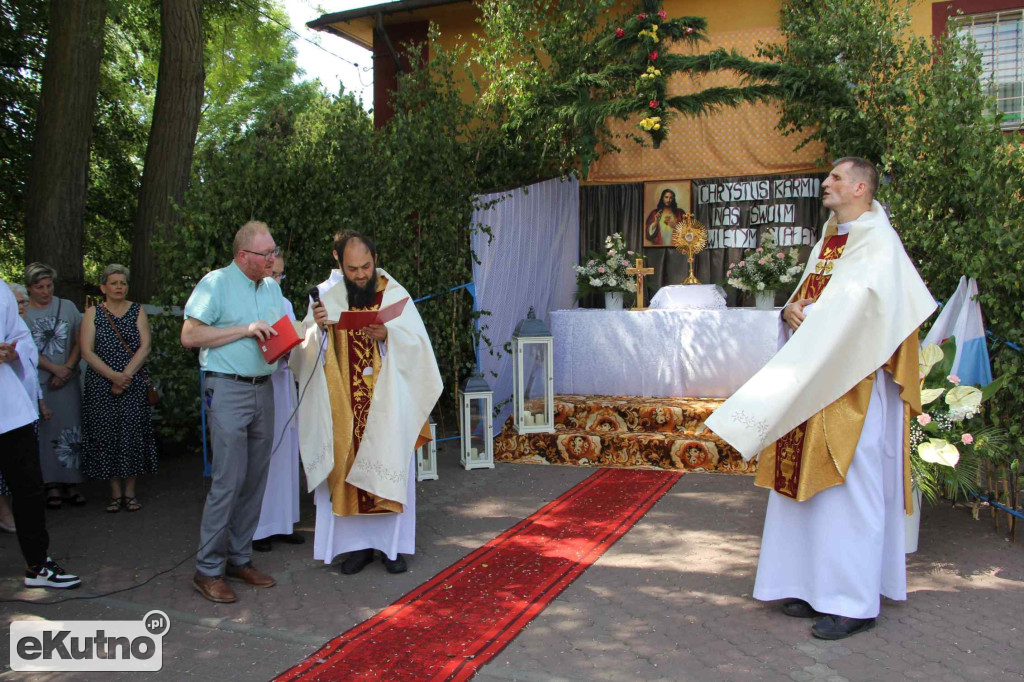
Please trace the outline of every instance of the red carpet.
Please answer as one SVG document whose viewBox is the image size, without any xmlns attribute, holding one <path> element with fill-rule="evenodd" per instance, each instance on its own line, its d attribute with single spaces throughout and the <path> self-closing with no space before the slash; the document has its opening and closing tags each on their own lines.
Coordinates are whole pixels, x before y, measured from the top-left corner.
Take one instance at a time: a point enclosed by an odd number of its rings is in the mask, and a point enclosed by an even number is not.
<svg viewBox="0 0 1024 682">
<path fill-rule="evenodd" d="M 334 639 L 303 662 L 279 676 L 277 680 L 467 680 L 514 639 L 517 633 L 636 523 L 682 476 L 678 473 L 620 469 L 601 469 L 521 522 L 446 569 L 370 619 Z"/>
</svg>

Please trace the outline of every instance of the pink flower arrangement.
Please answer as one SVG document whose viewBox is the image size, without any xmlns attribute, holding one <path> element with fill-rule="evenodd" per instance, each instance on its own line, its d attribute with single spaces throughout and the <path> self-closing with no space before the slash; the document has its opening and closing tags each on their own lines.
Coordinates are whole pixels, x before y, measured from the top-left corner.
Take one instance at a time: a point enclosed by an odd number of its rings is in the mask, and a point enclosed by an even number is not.
<svg viewBox="0 0 1024 682">
<path fill-rule="evenodd" d="M 973 435 L 969 433 L 964 433 L 961 438 L 961 442 L 965 445 L 970 445 L 974 443 L 974 439 Z"/>
<path fill-rule="evenodd" d="M 658 12 L 658 16 L 663 19 L 667 18 L 667 13 L 665 10 L 661 10 L 659 11 Z"/>
<path fill-rule="evenodd" d="M 931 415 L 924 413 L 916 417 L 917 422 L 922 426 L 925 426 L 930 423 L 932 419 Z"/>
<path fill-rule="evenodd" d="M 947 377 L 947 378 L 949 382 L 955 385 L 959 386 L 961 382 L 961 380 L 957 375 L 953 374 L 952 374 Z"/>
</svg>

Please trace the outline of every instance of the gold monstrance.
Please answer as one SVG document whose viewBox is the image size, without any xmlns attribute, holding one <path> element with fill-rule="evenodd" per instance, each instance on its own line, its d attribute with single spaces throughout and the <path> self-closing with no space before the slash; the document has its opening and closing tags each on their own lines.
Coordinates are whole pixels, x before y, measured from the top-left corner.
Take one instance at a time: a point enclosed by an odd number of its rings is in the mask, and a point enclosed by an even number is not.
<svg viewBox="0 0 1024 682">
<path fill-rule="evenodd" d="M 688 256 L 689 268 L 689 275 L 682 284 L 700 284 L 694 273 L 694 255 L 704 249 L 707 244 L 707 229 L 691 213 L 686 213 L 681 221 L 677 222 L 673 229 L 671 243 L 679 252 Z"/>
</svg>

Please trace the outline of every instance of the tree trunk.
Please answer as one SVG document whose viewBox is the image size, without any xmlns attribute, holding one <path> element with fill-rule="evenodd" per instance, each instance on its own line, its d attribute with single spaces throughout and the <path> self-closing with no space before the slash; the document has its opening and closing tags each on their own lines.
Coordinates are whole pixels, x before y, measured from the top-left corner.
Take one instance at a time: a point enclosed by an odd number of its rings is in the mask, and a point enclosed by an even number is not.
<svg viewBox="0 0 1024 682">
<path fill-rule="evenodd" d="M 162 44 L 153 119 L 148 142 L 137 211 L 133 229 L 131 271 L 131 298 L 143 302 L 150 300 L 159 288 L 158 266 L 154 242 L 167 235 L 180 220 L 179 209 L 183 202 L 188 183 L 204 93 L 204 48 L 202 26 L 203 0 L 163 0 L 161 6 Z"/>
<path fill-rule="evenodd" d="M 29 167 L 25 222 L 25 263 L 42 261 L 57 269 L 59 276 L 55 284 L 58 295 L 71 299 L 82 309 L 85 299 L 83 256 L 83 236 L 93 120 L 103 49 L 103 31 L 107 9 L 106 0 L 50 0 L 50 26 L 43 67 L 41 91 L 32 156 Z"/>
</svg>

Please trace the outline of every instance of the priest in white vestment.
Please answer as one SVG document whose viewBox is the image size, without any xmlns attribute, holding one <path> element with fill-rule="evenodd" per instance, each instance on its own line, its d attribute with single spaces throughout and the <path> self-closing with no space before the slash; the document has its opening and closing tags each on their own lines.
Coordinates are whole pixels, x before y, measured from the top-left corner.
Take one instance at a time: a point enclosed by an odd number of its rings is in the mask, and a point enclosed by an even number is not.
<svg viewBox="0 0 1024 682">
<path fill-rule="evenodd" d="M 292 352 L 291 363 L 302 388 L 300 450 L 310 487 L 315 490 L 316 520 L 313 558 L 329 563 L 341 553 L 349 553 L 341 567 L 342 574 L 357 574 L 381 552 L 386 570 L 395 574 L 406 570 L 404 555 L 415 554 L 415 449 L 429 441 L 429 415 L 441 393 L 443 384 L 426 330 L 408 292 L 385 271 L 376 267 L 377 255 L 372 240 L 350 231 L 336 235 L 334 257 L 340 268 L 318 287 L 321 305 L 312 305 L 303 323 L 304 342 Z M 375 311 L 408 298 L 401 315 L 386 323 L 349 331 L 336 324 L 344 311 Z"/>
<path fill-rule="evenodd" d="M 266 487 L 257 528 L 253 538 L 253 549 L 257 551 L 268 551 L 272 549 L 271 540 L 278 540 L 290 544 L 303 544 L 306 540 L 301 534 L 294 532 L 294 525 L 300 520 L 300 498 L 298 420 L 295 411 L 297 396 L 294 376 L 288 365 L 288 360 L 286 356 L 279 360 L 277 369 L 271 376 L 274 392 L 275 429 Z M 284 277 L 285 261 L 279 254 L 275 259 L 269 275 L 280 285 Z M 296 318 L 291 301 L 283 300 L 286 315 L 294 322 Z"/>
<path fill-rule="evenodd" d="M 771 488 L 753 597 L 764 601 L 787 599 L 781 608 L 788 616 L 816 618 L 811 634 L 822 639 L 840 639 L 873 627 L 880 610 L 880 594 L 899 601 L 906 599 L 904 516 L 912 512 L 909 463 L 909 420 L 921 412 L 917 329 L 937 307 L 879 203 L 873 199 L 878 186 L 877 169 L 864 159 L 849 157 L 838 160 L 823 185 L 823 204 L 833 212 L 811 254 L 800 283 L 782 314 L 779 352 L 707 420 L 705 424 L 748 459 L 759 454 L 756 485 Z"/>
</svg>

